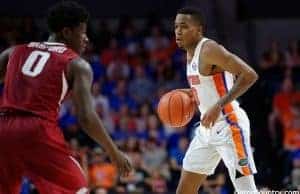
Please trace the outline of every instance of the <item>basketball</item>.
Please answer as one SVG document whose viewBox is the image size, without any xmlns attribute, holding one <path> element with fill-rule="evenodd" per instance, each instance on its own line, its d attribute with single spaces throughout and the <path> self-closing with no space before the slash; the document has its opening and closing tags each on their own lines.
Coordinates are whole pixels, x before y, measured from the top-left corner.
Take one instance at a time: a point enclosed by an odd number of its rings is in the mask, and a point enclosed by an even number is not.
<svg viewBox="0 0 300 194">
<path fill-rule="evenodd" d="M 172 91 L 167 93 L 163 95 L 160 99 L 157 109 L 158 115 L 160 119 L 163 123 L 172 127 L 181 127 L 186 125 L 192 118 L 194 114 L 195 108 L 195 107 L 194 103 L 189 95 L 184 92 L 178 90 L 174 90 Z"/>
</svg>

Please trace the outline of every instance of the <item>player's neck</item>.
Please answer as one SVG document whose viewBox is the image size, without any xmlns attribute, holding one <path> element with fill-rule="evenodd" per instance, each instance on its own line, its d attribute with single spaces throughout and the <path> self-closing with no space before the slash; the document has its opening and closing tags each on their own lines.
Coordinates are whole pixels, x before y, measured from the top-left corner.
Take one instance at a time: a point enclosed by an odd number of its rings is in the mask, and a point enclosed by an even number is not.
<svg viewBox="0 0 300 194">
<path fill-rule="evenodd" d="M 194 52 L 199 42 L 203 37 L 201 36 L 202 37 L 198 37 L 200 38 L 188 47 L 185 49 L 187 53 L 188 56 L 193 56 L 194 54 Z"/>
<path fill-rule="evenodd" d="M 50 42 L 54 42 L 65 43 L 65 41 L 59 38 L 57 38 L 59 37 L 54 34 L 51 34 L 48 39 L 47 41 Z"/>
</svg>

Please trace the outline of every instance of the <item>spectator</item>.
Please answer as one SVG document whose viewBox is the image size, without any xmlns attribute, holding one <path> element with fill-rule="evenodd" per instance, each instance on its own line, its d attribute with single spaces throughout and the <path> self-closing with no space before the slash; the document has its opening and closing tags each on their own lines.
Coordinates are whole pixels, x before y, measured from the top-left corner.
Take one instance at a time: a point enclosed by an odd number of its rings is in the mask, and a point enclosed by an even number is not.
<svg viewBox="0 0 300 194">
<path fill-rule="evenodd" d="M 150 104 L 146 103 L 143 103 L 143 104 L 139 106 L 139 109 L 138 114 L 136 118 L 137 130 L 136 134 L 137 138 L 144 138 L 144 139 L 148 137 L 147 128 L 147 126 L 148 118 L 153 111 L 151 108 Z"/>
<path fill-rule="evenodd" d="M 291 175 L 292 183 L 292 187 L 293 185 L 294 189 L 299 191 L 300 189 L 300 151 L 298 151 L 295 155 L 293 161 L 293 169 Z"/>
<path fill-rule="evenodd" d="M 204 181 L 203 188 L 203 194 L 205 193 L 214 194 L 229 194 L 229 192 L 224 188 L 225 182 L 225 175 L 223 174 L 218 174 L 211 176 L 206 180 Z"/>
<path fill-rule="evenodd" d="M 293 99 L 295 100 L 291 103 L 289 112 L 286 112 L 283 116 L 282 120 L 283 124 L 284 144 L 284 148 L 289 151 L 291 151 L 300 150 L 300 99 Z"/>
<path fill-rule="evenodd" d="M 148 182 L 150 184 L 152 192 L 156 193 L 160 193 L 163 194 L 167 192 L 167 182 L 165 178 L 163 177 L 159 169 L 155 169 L 157 170 L 152 171 L 152 174 Z"/>
<path fill-rule="evenodd" d="M 136 131 L 136 121 L 134 117 L 132 115 L 127 104 L 122 104 L 118 113 L 114 114 L 114 122 L 117 127 L 118 128 L 129 134 L 127 135 L 134 135 Z"/>
<path fill-rule="evenodd" d="M 150 51 L 154 51 L 159 49 L 160 48 L 167 48 L 169 45 L 169 41 L 167 37 L 163 36 L 161 31 L 160 26 L 156 25 L 155 25 L 151 27 L 151 32 L 150 36 L 146 37 L 144 41 L 144 43 L 146 50 Z"/>
<path fill-rule="evenodd" d="M 140 153 L 139 152 L 135 152 L 130 154 L 129 155 L 133 164 L 134 170 L 128 177 L 121 177 L 120 182 L 125 187 L 127 191 L 132 192 L 139 192 L 143 193 L 148 190 L 151 190 L 147 184 L 146 184 L 149 179 L 150 175 L 149 174 L 145 169 L 145 165 L 142 159 L 142 157 Z"/>
<path fill-rule="evenodd" d="M 291 41 L 289 44 L 286 54 L 285 53 L 286 62 L 285 62 L 288 67 L 290 67 L 299 66 L 300 64 L 300 46 L 299 48 L 300 41 Z"/>
<path fill-rule="evenodd" d="M 140 104 L 144 102 L 150 101 L 152 98 L 154 90 L 154 85 L 150 80 L 150 79 L 146 77 L 145 73 L 145 69 L 141 66 L 136 66 L 135 69 L 134 75 L 135 77 L 131 82 L 129 86 L 129 92 L 131 95 L 136 101 L 136 102 Z"/>
<path fill-rule="evenodd" d="M 151 174 L 155 169 L 160 169 L 160 171 L 164 176 L 169 178 L 170 174 L 169 175 L 169 170 L 167 162 L 167 155 L 165 147 L 160 145 L 158 141 L 150 138 L 150 139 L 146 141 L 146 145 L 143 151 L 143 155 L 142 155 L 145 165 L 147 172 Z"/>
<path fill-rule="evenodd" d="M 171 175 L 170 186 L 171 189 L 176 189 L 181 173 L 182 162 L 185 154 L 187 150 L 189 144 L 189 140 L 185 137 L 182 137 L 179 139 L 179 143 L 177 147 L 172 148 L 169 155 L 170 161 L 170 171 Z"/>
<path fill-rule="evenodd" d="M 108 194 L 108 193 L 107 189 L 99 187 L 98 187 L 94 189 L 91 194 Z"/>
<path fill-rule="evenodd" d="M 110 112 L 109 101 L 107 97 L 102 94 L 101 93 L 101 88 L 99 83 L 97 82 L 95 82 L 92 87 L 92 91 L 94 106 L 96 109 L 96 111 L 100 117 L 102 119 L 105 126 L 111 133 L 113 129 L 114 128 L 114 124 L 111 118 Z"/>
<path fill-rule="evenodd" d="M 282 123 L 284 115 L 289 114 L 290 112 L 290 107 L 292 99 L 294 100 L 299 99 L 300 101 L 300 93 L 294 90 L 294 88 L 292 80 L 288 77 L 287 76 L 282 83 L 281 90 L 276 94 L 275 95 L 273 99 L 273 111 L 270 113 L 269 118 L 269 127 L 272 139 L 276 139 L 276 120 L 278 120 Z"/>
<path fill-rule="evenodd" d="M 136 107 L 136 102 L 128 95 L 127 88 L 127 84 L 126 80 L 120 80 L 117 82 L 117 86 L 110 97 L 110 107 L 116 112 L 118 112 L 123 104 L 127 105 L 130 110 L 134 110 Z"/>
<path fill-rule="evenodd" d="M 108 78 L 109 76 L 110 78 L 115 80 L 122 79 L 127 79 L 129 77 L 130 73 L 130 67 L 126 60 L 122 60 L 119 58 L 114 58 L 108 65 L 106 73 Z"/>
<path fill-rule="evenodd" d="M 107 189 L 109 189 L 115 186 L 117 180 L 117 176 L 118 176 L 116 167 L 112 164 L 108 162 L 106 162 L 106 156 L 102 150 L 101 148 L 97 147 L 98 148 L 94 148 L 92 155 L 91 163 L 89 169 L 89 174 L 90 186 L 93 188 L 97 187 L 101 187 Z"/>
<path fill-rule="evenodd" d="M 281 49 L 278 41 L 273 40 L 271 43 L 269 51 L 270 55 L 271 62 L 270 60 L 270 62 L 275 65 L 282 65 L 283 61 L 283 54 L 282 49 Z"/>
<path fill-rule="evenodd" d="M 119 47 L 117 39 L 113 38 L 112 38 L 109 43 L 109 47 L 103 50 L 100 57 L 101 61 L 102 64 L 107 65 L 111 63 L 114 59 L 121 59 L 119 60 L 123 61 L 127 59 L 127 54 L 125 49 L 122 49 Z"/>
<path fill-rule="evenodd" d="M 148 137 L 154 139 L 156 139 L 157 142 L 162 143 L 163 143 L 166 138 L 164 131 L 164 128 L 159 121 L 159 120 L 155 114 L 151 114 L 150 116 L 149 114 L 147 121 L 147 125 Z"/>
</svg>

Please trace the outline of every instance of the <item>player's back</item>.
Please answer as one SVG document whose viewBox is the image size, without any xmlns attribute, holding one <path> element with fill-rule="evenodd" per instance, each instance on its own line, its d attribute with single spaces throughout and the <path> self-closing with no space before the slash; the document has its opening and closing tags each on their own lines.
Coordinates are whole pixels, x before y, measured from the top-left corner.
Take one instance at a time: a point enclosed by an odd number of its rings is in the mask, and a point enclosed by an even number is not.
<svg viewBox="0 0 300 194">
<path fill-rule="evenodd" d="M 57 118 L 60 104 L 68 90 L 68 84 L 66 76 L 67 67 L 71 60 L 78 57 L 76 53 L 66 47 L 61 43 L 55 43 L 45 42 L 43 43 L 33 42 L 28 44 L 16 46 L 9 58 L 5 78 L 4 84 L 3 99 L 0 108 L 2 110 L 7 110 L 29 112 L 54 122 Z"/>
</svg>

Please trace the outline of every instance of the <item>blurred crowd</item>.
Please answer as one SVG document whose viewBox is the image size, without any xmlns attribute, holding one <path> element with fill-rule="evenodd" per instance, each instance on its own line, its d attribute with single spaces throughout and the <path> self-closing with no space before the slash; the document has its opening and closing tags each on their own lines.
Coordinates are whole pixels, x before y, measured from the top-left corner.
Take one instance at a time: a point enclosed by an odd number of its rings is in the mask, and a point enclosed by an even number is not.
<svg viewBox="0 0 300 194">
<path fill-rule="evenodd" d="M 261 56 L 259 63 L 259 69 L 261 77 L 256 93 L 256 98 L 261 98 L 261 102 L 258 102 L 259 109 L 265 116 L 260 120 L 253 117 L 255 122 L 259 122 L 258 126 L 256 126 L 256 130 L 263 130 L 259 133 L 266 141 L 271 143 L 267 147 L 265 156 L 269 158 L 270 162 L 270 166 L 264 166 L 270 172 L 269 174 L 274 176 L 273 183 L 282 187 L 295 188 L 300 189 L 300 60 L 300 40 L 289 41 L 287 49 L 280 45 L 278 41 L 271 41 L 270 45 Z M 262 142 L 257 149 L 264 145 Z M 255 112 L 250 113 L 255 114 Z"/>
<path fill-rule="evenodd" d="M 199 119 L 198 112 L 188 126 L 174 129 L 163 125 L 159 120 L 156 113 L 156 106 L 161 95 L 170 90 L 177 88 L 188 87 L 185 76 L 185 54 L 176 47 L 172 28 L 168 29 L 162 22 L 153 18 L 146 19 L 140 23 L 125 17 L 118 21 L 114 28 L 104 21 L 97 20 L 90 24 L 89 31 L 90 44 L 84 56 L 90 63 L 94 72 L 94 80 L 92 90 L 95 109 L 102 119 L 105 126 L 117 145 L 128 155 L 134 166 L 134 170 L 129 177 L 119 177 L 115 166 L 109 162 L 106 153 L 82 131 L 75 114 L 74 108 L 69 95 L 61 107 L 59 123 L 67 141 L 74 154 L 84 170 L 90 186 L 94 194 L 125 193 L 174 193 L 180 176 L 182 160 L 193 135 L 194 126 Z M 300 87 L 300 46 L 299 41 L 291 41 L 287 49 L 281 46 L 274 40 L 261 56 L 257 64 L 251 64 L 259 73 L 260 79 L 250 91 L 240 99 L 241 105 L 248 113 L 251 123 L 253 151 L 259 173 L 255 176 L 257 184 L 261 189 L 300 189 Z M 0 50 L 15 44 L 33 41 L 46 41 L 47 33 L 43 26 L 41 21 L 29 18 L 0 18 Z M 200 192 L 202 194 L 227 194 L 232 193 L 232 187 L 225 166 L 221 163 L 217 169 L 215 175 L 208 178 Z M 37 193 L 30 181 L 24 177 L 22 194 L 28 194 Z"/>
</svg>

